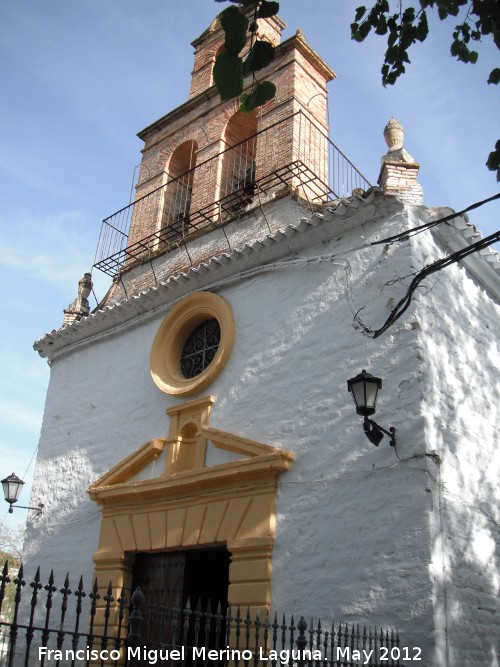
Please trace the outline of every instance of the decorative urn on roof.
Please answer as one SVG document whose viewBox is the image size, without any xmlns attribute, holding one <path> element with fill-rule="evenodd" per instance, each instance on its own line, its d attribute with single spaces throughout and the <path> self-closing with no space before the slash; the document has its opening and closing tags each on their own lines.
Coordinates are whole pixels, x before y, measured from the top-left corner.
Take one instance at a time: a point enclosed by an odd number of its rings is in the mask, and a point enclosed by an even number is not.
<svg viewBox="0 0 500 667">
<path fill-rule="evenodd" d="M 392 117 L 384 129 L 384 137 L 388 146 L 389 151 L 399 150 L 403 147 L 404 139 L 404 129 L 402 125 L 393 117 Z"/>
<path fill-rule="evenodd" d="M 384 137 L 389 149 L 387 153 L 382 158 L 382 162 L 399 162 L 414 163 L 415 161 L 413 157 L 403 148 L 404 138 L 404 128 L 393 116 L 384 129 Z"/>
</svg>

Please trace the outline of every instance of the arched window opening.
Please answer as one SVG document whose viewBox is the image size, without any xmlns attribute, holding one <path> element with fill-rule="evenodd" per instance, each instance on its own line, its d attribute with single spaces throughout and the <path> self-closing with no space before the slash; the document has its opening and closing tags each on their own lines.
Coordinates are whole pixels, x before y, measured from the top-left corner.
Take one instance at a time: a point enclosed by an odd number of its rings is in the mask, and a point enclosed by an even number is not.
<svg viewBox="0 0 500 667">
<path fill-rule="evenodd" d="M 255 190 L 256 162 L 256 146 L 257 118 L 255 113 L 243 113 L 238 111 L 230 119 L 226 127 L 224 138 L 226 149 L 223 155 L 222 163 L 221 186 L 220 197 L 223 211 L 229 214 L 237 211 L 252 201 Z"/>
<path fill-rule="evenodd" d="M 165 194 L 162 219 L 162 228 L 168 227 L 179 223 L 184 227 L 189 224 L 189 215 L 192 196 L 192 191 L 194 175 L 194 169 L 196 165 L 196 157 L 197 145 L 195 141 L 191 140 L 183 143 L 175 149 L 170 160 L 168 170 L 168 183 Z"/>
</svg>

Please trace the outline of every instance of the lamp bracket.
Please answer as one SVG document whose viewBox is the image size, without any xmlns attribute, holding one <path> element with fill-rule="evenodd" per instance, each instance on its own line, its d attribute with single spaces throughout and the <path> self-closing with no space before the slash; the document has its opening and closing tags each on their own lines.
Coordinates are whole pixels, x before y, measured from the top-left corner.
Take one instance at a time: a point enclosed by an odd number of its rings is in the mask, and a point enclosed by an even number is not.
<svg viewBox="0 0 500 667">
<path fill-rule="evenodd" d="M 37 515 L 41 515 L 44 506 L 43 503 L 39 503 L 37 507 L 30 507 L 26 506 L 14 505 L 11 503 L 8 511 L 9 513 L 13 513 L 14 507 L 18 508 L 31 510 L 36 511 Z"/>
<path fill-rule="evenodd" d="M 366 435 L 370 442 L 377 447 L 384 434 L 388 436 L 390 446 L 396 447 L 396 429 L 392 426 L 387 430 L 371 419 L 365 416 L 363 426 Z"/>
</svg>

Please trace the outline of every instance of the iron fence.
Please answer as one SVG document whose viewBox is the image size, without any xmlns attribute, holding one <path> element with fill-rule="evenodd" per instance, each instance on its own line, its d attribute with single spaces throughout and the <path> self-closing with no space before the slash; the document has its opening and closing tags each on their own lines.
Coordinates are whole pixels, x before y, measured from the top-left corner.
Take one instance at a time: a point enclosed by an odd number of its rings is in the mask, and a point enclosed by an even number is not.
<svg viewBox="0 0 500 667">
<path fill-rule="evenodd" d="M 215 226 L 223 225 L 243 211 L 262 194 L 269 194 L 286 187 L 314 205 L 348 196 L 357 188 L 367 190 L 371 184 L 345 155 L 307 115 L 300 111 L 279 121 L 231 147 L 220 150 L 182 174 L 168 178 L 166 182 L 141 196 L 103 221 L 94 263 L 95 267 L 114 278 L 127 262 L 144 261 L 156 253 L 164 252 L 184 243 L 190 238 Z"/>
<path fill-rule="evenodd" d="M 343 623 L 325 625 L 319 619 L 307 621 L 302 617 L 245 611 L 232 607 L 191 605 L 189 601 L 171 606 L 160 600 L 153 602 L 147 600 L 139 587 L 131 594 L 123 589 L 117 595 L 110 584 L 101 591 L 96 581 L 88 595 L 83 591 L 82 577 L 73 591 L 67 575 L 61 588 L 56 585 L 52 571 L 46 585 L 42 584 L 39 568 L 29 585 L 24 578 L 23 566 L 17 574 L 10 575 L 6 564 L 0 576 L 0 636 L 4 638 L 2 664 L 6 667 L 28 667 L 32 665 L 88 666 L 157 664 L 170 667 L 251 667 L 356 667 L 363 664 L 373 667 L 398 666 L 403 656 L 398 633 L 391 630 L 373 630 Z M 12 601 L 8 618 L 5 614 L 5 604 L 10 594 Z"/>
</svg>

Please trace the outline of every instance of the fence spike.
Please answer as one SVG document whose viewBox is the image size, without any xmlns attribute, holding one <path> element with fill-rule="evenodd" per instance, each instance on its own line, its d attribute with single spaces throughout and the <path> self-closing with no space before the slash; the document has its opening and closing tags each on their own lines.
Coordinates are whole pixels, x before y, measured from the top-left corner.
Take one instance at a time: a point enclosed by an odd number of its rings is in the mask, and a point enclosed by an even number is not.
<svg viewBox="0 0 500 667">
<path fill-rule="evenodd" d="M 305 620 L 303 616 L 301 616 L 297 625 L 297 627 L 299 634 L 297 638 L 295 643 L 296 643 L 299 650 L 302 654 L 305 649 L 307 645 L 307 640 L 305 632 L 308 628 L 307 622 Z M 299 660 L 299 665 L 304 661 Z M 293 616 L 292 618 L 292 626 L 293 624 Z"/>
<path fill-rule="evenodd" d="M 263 623 L 264 632 L 263 633 L 263 644 L 264 655 L 266 655 L 267 657 L 268 651 L 268 647 L 269 631 L 270 625 L 269 612 L 266 608 L 266 611 Z"/>
<path fill-rule="evenodd" d="M 0 612 L 1 612 L 3 601 L 5 594 L 5 589 L 8 583 L 10 583 L 10 578 L 8 575 L 8 561 L 6 560 L 3 567 L 2 572 L 0 576 Z"/>
<path fill-rule="evenodd" d="M 141 628 L 143 620 L 142 609 L 145 601 L 144 596 L 140 587 L 137 587 L 133 593 L 131 598 L 132 610 L 129 617 L 129 633 L 126 640 L 127 647 L 135 648 L 139 646 L 142 641 L 141 632 Z"/>
<path fill-rule="evenodd" d="M 88 642 L 87 642 L 89 649 L 92 649 L 94 641 L 94 633 L 93 635 L 95 618 L 98 598 L 100 600 L 100 596 L 98 592 L 98 585 L 97 578 L 95 578 L 93 587 L 92 591 L 89 595 L 89 599 L 91 600 L 90 617 L 90 621 L 88 638 Z"/>
<path fill-rule="evenodd" d="M 183 642 L 185 646 L 187 644 L 187 640 L 190 622 L 190 618 L 192 614 L 190 603 L 190 599 L 188 595 L 184 612 L 184 616 L 183 637 Z"/>
<path fill-rule="evenodd" d="M 129 636 L 124 637 L 124 621 L 128 604 L 124 587 L 115 600 L 111 581 L 98 611 L 116 620 L 116 630 L 109 634 L 109 625 L 105 620 L 103 633 L 94 636 L 94 622 L 99 596 L 97 579 L 89 596 L 90 613 L 86 611 L 90 629 L 80 632 L 83 598 L 87 597 L 80 577 L 74 594 L 76 598 L 76 611 L 74 629 L 65 629 L 65 613 L 71 603 L 69 598 L 72 594 L 67 573 L 63 587 L 57 591 L 52 570 L 47 585 L 42 585 L 39 567 L 31 584 L 31 613 L 29 623 L 23 622 L 19 624 L 15 615 L 13 622 L 4 623 L 10 630 L 14 651 L 17 633 L 23 628 L 27 635 L 23 642 L 23 655 L 15 663 L 27 667 L 34 660 L 29 655 L 36 637 L 37 645 L 44 646 L 57 643 L 59 651 L 64 644 L 71 645 L 75 653 L 82 642 L 91 650 L 94 643 L 102 643 L 101 649 L 110 645 L 118 651 L 137 640 L 140 646 L 156 640 L 160 625 L 160 643 L 163 647 L 171 642 L 171 634 L 165 635 L 164 629 L 168 628 L 172 617 L 173 631 L 172 644 L 188 646 L 224 648 L 224 637 L 228 646 L 239 651 L 244 648 L 252 652 L 252 657 L 239 662 L 239 667 L 258 667 L 260 653 L 268 658 L 270 649 L 279 652 L 281 647 L 297 652 L 297 667 L 334 667 L 338 664 L 334 651 L 336 637 L 343 649 L 350 646 L 352 654 L 355 649 L 376 650 L 371 664 L 377 664 L 379 649 L 399 646 L 399 631 L 381 626 L 373 629 L 354 623 L 339 622 L 337 628 L 333 619 L 331 626 L 323 626 L 320 618 L 307 620 L 301 615 L 296 625 L 294 614 L 290 616 L 288 625 L 283 613 L 281 626 L 276 610 L 272 615 L 268 609 L 256 609 L 254 614 L 247 606 L 244 617 L 239 606 L 233 619 L 231 605 L 226 608 L 218 601 L 208 600 L 203 613 L 201 599 L 197 600 L 196 611 L 191 611 L 190 599 L 186 599 L 186 608 L 182 615 L 177 596 L 176 607 L 170 607 L 168 595 L 173 599 L 174 591 L 165 591 L 161 604 L 160 624 L 156 612 L 153 637 L 151 628 L 147 628 L 150 636 L 145 642 L 140 630 L 147 618 L 142 614 L 147 605 L 152 605 L 139 587 L 132 593 Z M 23 588 L 26 584 L 21 567 L 15 580 L 18 602 L 21 602 Z M 38 606 L 45 606 L 45 625 L 36 628 L 34 620 Z M 63 597 L 60 615 L 54 624 L 57 603 L 52 612 L 53 594 Z M 321 656 L 318 660 L 309 658 L 307 648 L 320 651 Z M 4 565 L 1 583 L 5 589 L 9 566 Z M 278 667 L 275 658 L 267 661 L 270 667 Z M 27 615 L 28 605 L 18 605 L 19 610 L 24 609 Z M 14 667 L 9 655 L 6 667 Z M 38 595 L 43 588 L 47 597 Z M 240 635 L 245 627 L 245 641 Z M 390 664 L 400 665 L 398 658 Z M 181 638 L 181 623 L 185 632 Z"/>
<path fill-rule="evenodd" d="M 38 599 L 38 593 L 43 587 L 40 581 L 40 568 L 38 566 L 34 579 L 30 584 L 33 592 L 32 593 L 30 604 L 31 607 L 29 625 L 26 635 L 26 642 L 27 646 L 25 664 L 27 667 L 30 647 L 34 636 L 34 629 L 33 624 L 34 616 Z"/>
<path fill-rule="evenodd" d="M 17 577 L 12 581 L 16 585 L 14 600 L 14 609 L 10 626 L 10 637 L 9 656 L 8 667 L 12 667 L 13 661 L 15 655 L 16 643 L 18 631 L 18 621 L 17 623 L 19 606 L 21 601 L 22 594 L 22 590 L 26 583 L 23 577 L 23 566 L 21 563 Z"/>
</svg>

